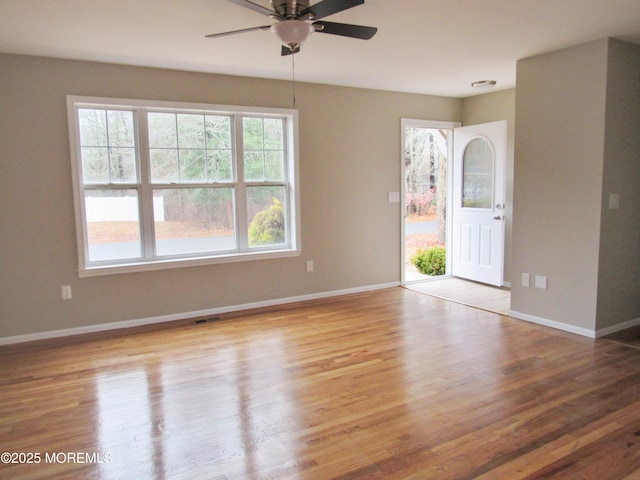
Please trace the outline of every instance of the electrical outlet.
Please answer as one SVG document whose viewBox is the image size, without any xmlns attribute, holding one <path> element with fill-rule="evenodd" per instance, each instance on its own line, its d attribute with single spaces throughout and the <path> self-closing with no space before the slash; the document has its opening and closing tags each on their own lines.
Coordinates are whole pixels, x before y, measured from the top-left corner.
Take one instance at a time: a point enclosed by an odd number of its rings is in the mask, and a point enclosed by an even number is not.
<svg viewBox="0 0 640 480">
<path fill-rule="evenodd" d="M 548 285 L 548 280 L 546 276 L 539 275 L 535 275 L 535 287 L 541 289 L 547 289 Z"/>
<path fill-rule="evenodd" d="M 313 260 L 307 260 L 306 265 L 306 271 L 309 273 L 314 271 L 314 265 Z"/>
<path fill-rule="evenodd" d="M 68 300 L 72 299 L 72 293 L 71 286 L 67 285 L 63 285 L 62 287 L 61 285 L 61 296 L 62 300 Z"/>
<path fill-rule="evenodd" d="M 522 273 L 522 286 L 527 287 L 531 286 L 530 285 L 530 274 L 528 273 Z"/>
</svg>

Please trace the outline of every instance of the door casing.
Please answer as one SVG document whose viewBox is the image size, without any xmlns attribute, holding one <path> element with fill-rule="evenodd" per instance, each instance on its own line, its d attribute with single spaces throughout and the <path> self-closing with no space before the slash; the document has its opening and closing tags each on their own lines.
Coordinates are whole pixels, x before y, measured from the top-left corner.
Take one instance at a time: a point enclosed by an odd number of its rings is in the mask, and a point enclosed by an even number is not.
<svg viewBox="0 0 640 480">
<path fill-rule="evenodd" d="M 407 119 L 403 118 L 401 121 L 401 150 L 400 154 L 401 170 L 401 192 L 400 196 L 401 230 L 401 285 L 407 283 L 405 279 L 405 211 L 404 200 L 406 196 L 404 179 L 406 175 L 404 159 L 405 151 L 405 127 L 413 127 L 448 130 L 453 132 L 462 125 L 458 122 L 450 122 L 434 121 L 415 119 Z M 447 218 L 446 237 L 446 242 L 449 246 L 451 242 L 451 221 L 452 209 L 451 196 L 453 181 L 451 173 L 453 149 L 453 142 L 450 138 L 448 142 L 447 167 L 447 199 L 446 214 Z M 446 271 L 451 272 L 450 254 L 447 254 L 447 262 Z"/>
</svg>

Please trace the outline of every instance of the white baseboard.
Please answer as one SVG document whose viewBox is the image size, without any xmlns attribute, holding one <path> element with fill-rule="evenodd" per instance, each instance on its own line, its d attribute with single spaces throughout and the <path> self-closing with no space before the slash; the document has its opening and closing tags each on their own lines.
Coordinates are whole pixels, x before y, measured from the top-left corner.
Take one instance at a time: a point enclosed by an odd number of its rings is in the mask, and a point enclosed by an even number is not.
<svg viewBox="0 0 640 480">
<path fill-rule="evenodd" d="M 596 338 L 598 338 L 612 334 L 620 331 L 640 325 L 640 318 L 636 318 L 625 322 L 608 327 L 603 328 L 596 331 Z"/>
<path fill-rule="evenodd" d="M 128 328 L 194 318 L 219 315 L 228 313 L 287 304 L 305 301 L 385 289 L 401 286 L 399 281 L 390 283 L 374 285 L 298 296 L 230 306 L 146 318 L 64 329 L 0 338 L 0 345 L 7 345 L 76 335 Z"/>
<path fill-rule="evenodd" d="M 577 327 L 572 325 L 543 318 L 528 314 L 510 310 L 509 313 L 510 317 L 553 328 L 579 335 L 591 338 L 596 338 L 596 332 L 585 328 Z"/>
<path fill-rule="evenodd" d="M 591 338 L 599 338 L 630 328 L 640 325 L 640 318 L 633 319 L 622 323 L 596 330 L 591 330 L 539 317 L 511 310 L 508 316 L 518 319 L 545 326 Z"/>
</svg>

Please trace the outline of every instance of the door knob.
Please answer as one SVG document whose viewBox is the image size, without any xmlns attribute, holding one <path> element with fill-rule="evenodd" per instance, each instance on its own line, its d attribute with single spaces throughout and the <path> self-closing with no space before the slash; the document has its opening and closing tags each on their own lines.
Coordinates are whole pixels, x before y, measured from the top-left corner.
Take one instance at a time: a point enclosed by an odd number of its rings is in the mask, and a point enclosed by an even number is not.
<svg viewBox="0 0 640 480">
<path fill-rule="evenodd" d="M 497 215 L 493 217 L 493 219 L 498 220 L 502 220 L 502 217 L 499 215 Z"/>
</svg>

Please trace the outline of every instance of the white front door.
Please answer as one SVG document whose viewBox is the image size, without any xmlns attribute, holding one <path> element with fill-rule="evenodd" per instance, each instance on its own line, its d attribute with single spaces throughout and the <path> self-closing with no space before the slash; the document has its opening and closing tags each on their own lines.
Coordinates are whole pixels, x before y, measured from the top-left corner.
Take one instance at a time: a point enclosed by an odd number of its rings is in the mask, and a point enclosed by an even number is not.
<svg viewBox="0 0 640 480">
<path fill-rule="evenodd" d="M 507 125 L 506 120 L 463 127 L 454 130 L 454 140 L 452 240 L 452 275 L 497 286 L 503 286 L 505 219 L 505 180 Z"/>
</svg>

